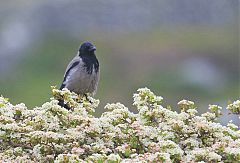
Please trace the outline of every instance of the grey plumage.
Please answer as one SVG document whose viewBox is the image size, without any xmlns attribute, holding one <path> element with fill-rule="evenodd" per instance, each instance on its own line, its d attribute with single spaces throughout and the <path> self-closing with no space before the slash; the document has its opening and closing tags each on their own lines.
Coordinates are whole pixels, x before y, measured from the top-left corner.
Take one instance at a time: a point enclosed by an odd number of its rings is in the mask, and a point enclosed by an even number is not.
<svg viewBox="0 0 240 163">
<path fill-rule="evenodd" d="M 96 93 L 97 88 L 100 74 L 99 69 L 99 64 L 94 51 L 97 49 L 89 42 L 84 42 L 81 46 L 78 52 L 78 53 L 69 64 L 67 67 L 64 77 L 64 79 L 60 88 L 60 89 L 67 88 L 71 91 L 72 91 L 80 95 L 83 95 L 88 93 L 92 95 Z"/>
</svg>

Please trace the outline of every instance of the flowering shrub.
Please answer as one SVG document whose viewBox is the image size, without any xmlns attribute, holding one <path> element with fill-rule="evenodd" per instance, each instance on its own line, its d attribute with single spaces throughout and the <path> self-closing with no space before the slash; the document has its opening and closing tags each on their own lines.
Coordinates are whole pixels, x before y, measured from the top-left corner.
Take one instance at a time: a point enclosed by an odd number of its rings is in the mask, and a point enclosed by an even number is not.
<svg viewBox="0 0 240 163">
<path fill-rule="evenodd" d="M 101 163 L 106 162 L 112 163 L 125 162 L 202 162 L 240 162 L 240 132 L 237 126 L 231 123 L 224 127 L 215 121 L 221 114 L 221 107 L 216 105 L 209 105 L 209 112 L 197 116 L 198 112 L 194 102 L 183 100 L 178 103 L 180 109 L 180 113 L 173 111 L 169 108 L 165 108 L 161 105 L 163 98 L 155 95 L 148 88 L 142 88 L 133 96 L 134 100 L 133 104 L 137 109 L 139 113 L 130 112 L 127 107 L 119 103 L 105 105 L 107 110 L 98 118 L 92 115 L 100 102 L 90 97 L 81 97 L 65 89 L 62 91 L 53 89 L 54 98 L 44 104 L 40 107 L 29 109 L 23 104 L 13 105 L 9 103 L 7 99 L 0 97 L 0 160 L 7 162 L 96 162 Z M 227 109 L 231 110 L 234 114 L 239 114 L 240 110 L 240 100 L 228 105 Z M 65 104 L 72 109 L 68 110 L 58 105 L 58 99 L 64 100 Z"/>
</svg>

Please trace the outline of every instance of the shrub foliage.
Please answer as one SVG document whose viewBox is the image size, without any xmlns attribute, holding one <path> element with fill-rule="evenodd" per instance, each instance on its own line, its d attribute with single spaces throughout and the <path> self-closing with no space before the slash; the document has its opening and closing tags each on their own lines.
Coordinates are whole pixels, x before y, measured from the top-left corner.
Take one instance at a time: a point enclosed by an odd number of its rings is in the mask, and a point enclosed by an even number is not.
<svg viewBox="0 0 240 163">
<path fill-rule="evenodd" d="M 216 122 L 216 120 L 221 114 L 221 107 L 216 105 L 209 105 L 209 111 L 201 115 L 197 115 L 198 112 L 194 102 L 183 100 L 178 103 L 179 109 L 179 113 L 168 108 L 164 108 L 161 104 L 163 99 L 159 96 L 154 95 L 149 89 L 145 88 L 139 89 L 137 93 L 133 96 L 134 100 L 133 104 L 139 112 L 135 113 L 132 112 L 122 104 L 118 103 L 114 104 L 107 104 L 105 107 L 106 111 L 98 118 L 92 114 L 98 106 L 99 101 L 90 97 L 81 97 L 65 89 L 62 91 L 53 88 L 53 98 L 39 107 L 28 109 L 24 104 L 12 105 L 6 98 L 0 97 L 0 160 L 12 162 L 94 162 L 102 163 L 105 162 L 113 163 L 122 162 L 198 162 L 202 161 L 207 162 L 240 162 L 240 132 L 237 126 L 230 122 L 226 127 Z M 227 109 L 236 114 L 240 114 L 240 100 L 228 105 Z M 59 106 L 57 98 L 63 100 L 70 109 L 68 110 Z"/>
</svg>

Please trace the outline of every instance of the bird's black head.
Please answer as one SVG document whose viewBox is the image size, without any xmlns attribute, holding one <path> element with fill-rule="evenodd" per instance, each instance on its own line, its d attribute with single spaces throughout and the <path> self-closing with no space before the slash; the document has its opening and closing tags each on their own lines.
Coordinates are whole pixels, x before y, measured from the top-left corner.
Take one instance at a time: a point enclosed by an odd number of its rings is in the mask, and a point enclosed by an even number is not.
<svg viewBox="0 0 240 163">
<path fill-rule="evenodd" d="M 88 42 L 85 42 L 80 46 L 79 51 L 79 55 L 92 55 L 96 53 L 94 53 L 96 49 L 96 48 L 92 43 Z"/>
</svg>

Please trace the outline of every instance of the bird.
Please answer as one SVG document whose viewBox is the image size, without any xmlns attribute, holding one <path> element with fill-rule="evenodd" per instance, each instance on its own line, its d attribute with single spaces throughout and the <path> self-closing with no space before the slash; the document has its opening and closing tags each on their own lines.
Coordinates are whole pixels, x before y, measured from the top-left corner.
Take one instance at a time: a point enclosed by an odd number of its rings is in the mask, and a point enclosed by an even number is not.
<svg viewBox="0 0 240 163">
<path fill-rule="evenodd" d="M 63 81 L 60 87 L 60 91 L 64 88 L 66 88 L 71 91 L 74 92 L 79 95 L 84 95 L 89 94 L 93 96 L 96 94 L 98 84 L 100 76 L 99 63 L 95 53 L 96 49 L 96 47 L 90 42 L 86 41 L 81 44 L 76 56 L 71 60 L 67 67 L 65 72 Z M 59 102 L 62 103 L 63 105 L 63 102 Z"/>
</svg>

